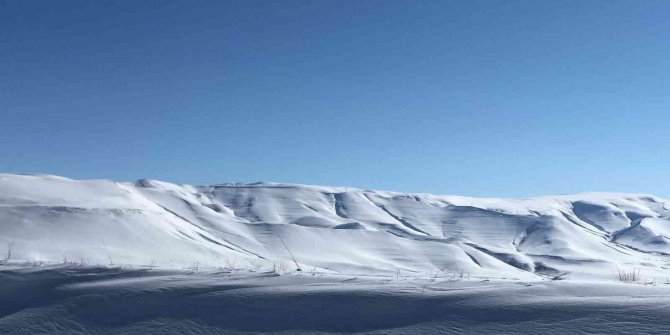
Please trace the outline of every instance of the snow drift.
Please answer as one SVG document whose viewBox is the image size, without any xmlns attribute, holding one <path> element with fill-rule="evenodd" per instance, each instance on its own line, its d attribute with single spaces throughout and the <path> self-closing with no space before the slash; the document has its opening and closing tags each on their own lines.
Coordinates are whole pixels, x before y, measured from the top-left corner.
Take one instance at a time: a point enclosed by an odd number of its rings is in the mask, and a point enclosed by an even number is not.
<svg viewBox="0 0 670 335">
<path fill-rule="evenodd" d="M 263 273 L 142 269 L 120 269 L 116 267 L 85 267 L 74 265 L 20 267 L 0 266 L 0 334 L 161 334 L 367 334 L 510 334 L 666 334 L 670 332 L 670 304 L 667 285 L 632 285 L 615 282 L 544 281 L 531 283 L 508 280 L 458 280 L 423 278 L 389 278 L 382 280 L 374 277 L 299 273 L 279 276 L 269 272 Z"/>
<path fill-rule="evenodd" d="M 610 278 L 620 268 L 637 268 L 650 277 L 667 278 L 670 259 L 670 201 L 653 196 L 640 194 L 595 193 L 515 199 L 477 198 L 371 191 L 348 188 L 264 183 L 202 186 L 180 185 L 152 180 L 124 183 L 102 180 L 73 180 L 57 176 L 0 174 L 0 260 L 37 262 L 129 265 L 181 268 L 233 268 L 254 269 L 283 267 L 289 272 L 298 266 L 306 271 L 324 271 L 351 274 L 384 274 L 425 276 L 430 273 L 465 273 L 477 277 L 530 279 L 550 278 Z"/>
</svg>

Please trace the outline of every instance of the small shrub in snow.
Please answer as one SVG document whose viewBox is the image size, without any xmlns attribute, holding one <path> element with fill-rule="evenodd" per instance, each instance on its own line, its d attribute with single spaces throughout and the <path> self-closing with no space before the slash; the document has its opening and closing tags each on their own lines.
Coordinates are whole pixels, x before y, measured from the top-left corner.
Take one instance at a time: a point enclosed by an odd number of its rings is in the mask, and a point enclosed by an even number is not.
<svg viewBox="0 0 670 335">
<path fill-rule="evenodd" d="M 5 263 L 11 260 L 13 250 L 14 246 L 14 241 L 10 241 L 9 243 L 8 241 L 6 255 L 4 259 L 1 263 Z"/>
<path fill-rule="evenodd" d="M 250 261 L 250 271 L 253 272 L 259 272 L 262 267 L 262 263 L 258 261 Z"/>
<path fill-rule="evenodd" d="M 628 283 L 637 283 L 640 281 L 641 277 L 641 273 L 639 269 L 628 270 L 624 269 L 618 269 L 617 277 L 618 281 Z"/>
<path fill-rule="evenodd" d="M 235 269 L 236 262 L 236 258 L 233 258 L 232 262 L 230 259 L 226 259 L 225 264 L 225 270 L 229 272 L 233 272 Z"/>
<path fill-rule="evenodd" d="M 286 261 L 282 261 L 278 262 L 275 262 L 273 265 L 273 272 L 277 274 L 284 274 L 288 273 L 290 267 L 290 263 Z"/>
</svg>

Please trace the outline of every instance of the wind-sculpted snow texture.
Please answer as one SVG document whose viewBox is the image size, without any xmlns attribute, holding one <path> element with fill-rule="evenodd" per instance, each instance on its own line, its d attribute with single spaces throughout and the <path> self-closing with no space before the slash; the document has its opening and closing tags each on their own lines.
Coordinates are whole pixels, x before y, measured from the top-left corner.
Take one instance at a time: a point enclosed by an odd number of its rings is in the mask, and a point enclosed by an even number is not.
<svg viewBox="0 0 670 335">
<path fill-rule="evenodd" d="M 638 269 L 651 278 L 669 277 L 670 245 L 670 202 L 652 195 L 600 193 L 513 199 L 475 198 L 358 190 L 351 188 L 259 183 L 204 186 L 179 185 L 151 180 L 124 183 L 102 180 L 73 180 L 56 176 L 0 174 L 0 260 L 98 265 L 148 265 L 167 268 L 284 268 L 296 269 L 291 253 L 301 269 L 344 274 L 414 275 L 423 277 L 428 273 L 466 273 L 471 276 L 528 280 L 547 278 L 582 279 L 612 279 L 618 269 Z M 11 257 L 4 257 L 11 245 Z"/>
<path fill-rule="evenodd" d="M 667 285 L 633 285 L 614 282 L 539 281 L 525 282 L 510 280 L 459 280 L 424 278 L 387 278 L 330 274 L 295 273 L 279 276 L 274 273 L 225 272 L 142 269 L 121 269 L 117 267 L 82 267 L 78 265 L 60 265 L 33 267 L 18 267 L 0 265 L 0 334 L 162 334 L 250 334 L 269 333 L 292 334 L 525 334 L 667 334 L 670 330 L 670 304 Z"/>
</svg>

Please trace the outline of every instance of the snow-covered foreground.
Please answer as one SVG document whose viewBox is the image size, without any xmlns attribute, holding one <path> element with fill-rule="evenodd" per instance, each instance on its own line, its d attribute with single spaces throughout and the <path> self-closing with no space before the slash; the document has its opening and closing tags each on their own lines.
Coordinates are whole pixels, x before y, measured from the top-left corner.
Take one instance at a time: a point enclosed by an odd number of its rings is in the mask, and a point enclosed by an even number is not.
<svg viewBox="0 0 670 335">
<path fill-rule="evenodd" d="M 464 333 L 495 333 L 500 334 L 661 333 L 670 331 L 670 201 L 649 195 L 600 193 L 515 199 L 492 199 L 369 191 L 348 188 L 277 184 L 179 185 L 149 180 L 127 183 L 98 180 L 79 181 L 53 176 L 0 174 L 0 334 L 98 334 L 204 334 L 265 332 L 306 333 L 358 332 L 387 334 Z"/>
<path fill-rule="evenodd" d="M 235 273 L 200 271 L 131 270 L 105 267 L 68 266 L 19 267 L 9 266 L 0 267 L 0 334 L 225 334 L 275 332 L 291 334 L 347 333 L 392 334 L 603 334 L 658 334 L 670 332 L 670 284 L 646 285 L 567 281 L 534 281 L 408 278 L 351 276 L 301 273 L 278 276 L 272 273 Z"/>
</svg>

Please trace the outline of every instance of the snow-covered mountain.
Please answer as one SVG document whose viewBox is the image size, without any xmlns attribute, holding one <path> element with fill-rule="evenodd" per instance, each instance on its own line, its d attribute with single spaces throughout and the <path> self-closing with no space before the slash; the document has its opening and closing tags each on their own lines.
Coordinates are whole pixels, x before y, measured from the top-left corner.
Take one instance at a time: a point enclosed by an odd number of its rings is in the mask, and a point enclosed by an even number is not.
<svg viewBox="0 0 670 335">
<path fill-rule="evenodd" d="M 202 186 L 180 185 L 152 180 L 123 183 L 104 180 L 73 180 L 57 176 L 0 174 L 0 261 L 11 247 L 10 261 L 65 262 L 186 268 L 192 267 L 275 268 L 295 269 L 293 257 L 304 271 L 330 271 L 354 274 L 381 274 L 425 276 L 435 272 L 497 278 L 539 279 L 543 277 L 588 278 L 611 278 L 618 269 L 639 269 L 650 276 L 666 278 L 670 273 L 670 201 L 645 194 L 596 193 L 513 199 L 478 198 L 371 191 L 348 188 L 264 183 Z"/>
</svg>

